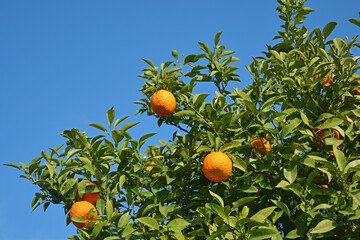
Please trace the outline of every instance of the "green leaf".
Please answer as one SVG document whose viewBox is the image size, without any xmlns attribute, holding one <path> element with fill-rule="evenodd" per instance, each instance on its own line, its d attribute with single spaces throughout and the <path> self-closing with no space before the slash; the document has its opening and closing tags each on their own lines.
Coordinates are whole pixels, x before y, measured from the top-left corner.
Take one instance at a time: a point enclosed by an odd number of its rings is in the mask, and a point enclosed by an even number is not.
<svg viewBox="0 0 360 240">
<path fill-rule="evenodd" d="M 284 138 L 290 134 L 295 131 L 302 121 L 301 119 L 297 118 L 294 119 L 288 124 L 284 126 L 281 132 L 281 137 Z"/>
<path fill-rule="evenodd" d="M 257 110 L 256 106 L 252 101 L 249 95 L 244 92 L 240 90 L 237 89 L 235 90 L 238 96 L 242 99 L 244 103 L 250 110 L 252 112 L 255 114 L 257 114 L 258 111 Z"/>
<path fill-rule="evenodd" d="M 81 216 L 73 216 L 71 219 L 71 221 L 79 223 L 85 223 L 85 219 Z"/>
<path fill-rule="evenodd" d="M 49 171 L 50 175 L 50 177 L 54 177 L 53 176 L 56 171 L 56 168 L 51 164 L 49 164 L 45 162 L 45 164 Z"/>
<path fill-rule="evenodd" d="M 90 219 L 95 215 L 96 211 L 96 209 L 95 208 L 91 208 L 88 214 L 87 218 Z"/>
<path fill-rule="evenodd" d="M 93 230 L 92 229 L 92 234 L 94 238 L 95 240 L 98 235 L 99 235 L 103 228 L 105 224 L 105 222 L 101 222 L 101 223 L 96 224 Z"/>
<path fill-rule="evenodd" d="M 355 160 L 350 162 L 349 162 L 346 166 L 344 170 L 344 174 L 348 174 L 354 171 L 360 171 L 360 160 Z"/>
<path fill-rule="evenodd" d="M 296 229 L 295 229 L 291 231 L 286 235 L 287 240 L 288 239 L 298 239 L 302 236 L 297 232 L 300 232 Z"/>
<path fill-rule="evenodd" d="M 351 19 L 348 21 L 358 26 L 359 28 L 360 26 L 360 20 L 358 19 Z"/>
<path fill-rule="evenodd" d="M 289 164 L 285 166 L 283 172 L 284 170 L 284 175 L 287 180 L 291 183 L 293 183 L 297 177 L 297 164 L 294 162 L 290 162 Z"/>
<path fill-rule="evenodd" d="M 281 56 L 277 51 L 273 50 L 269 50 L 269 53 L 274 57 L 276 58 L 274 59 L 280 60 L 278 61 L 283 62 L 283 60 Z"/>
<path fill-rule="evenodd" d="M 46 159 L 49 163 L 51 161 L 51 157 L 47 152 L 43 151 L 42 150 L 41 154 L 45 160 Z"/>
<path fill-rule="evenodd" d="M 81 162 L 85 165 L 87 165 L 92 166 L 92 165 L 91 161 L 87 158 L 86 157 L 82 157 L 78 156 L 79 161 Z"/>
<path fill-rule="evenodd" d="M 329 35 L 330 35 L 336 26 L 338 24 L 335 22 L 330 22 L 327 24 L 326 25 L 323 30 L 323 35 L 325 40 Z"/>
<path fill-rule="evenodd" d="M 127 212 L 123 214 L 120 218 L 118 222 L 118 223 L 117 227 L 120 228 L 122 228 L 126 226 L 130 221 L 129 216 L 129 212 Z"/>
<path fill-rule="evenodd" d="M 123 186 L 124 182 L 125 184 L 126 179 L 126 175 L 121 175 L 119 178 L 119 183 L 118 188 L 120 193 L 121 191 L 121 190 Z"/>
<path fill-rule="evenodd" d="M 234 204 L 233 208 L 237 208 L 243 205 L 256 199 L 260 197 L 245 197 L 243 198 L 242 198 L 236 201 Z"/>
<path fill-rule="evenodd" d="M 203 104 L 205 99 L 209 94 L 195 94 L 193 97 L 193 102 L 196 107 L 198 107 L 202 105 Z"/>
<path fill-rule="evenodd" d="M 343 172 L 346 165 L 346 161 L 345 154 L 340 150 L 334 146 L 333 149 L 334 155 L 336 159 L 337 163 L 338 166 L 341 172 Z"/>
<path fill-rule="evenodd" d="M 177 205 L 172 204 L 174 205 L 162 206 L 160 203 L 159 208 L 159 212 L 165 217 L 166 217 L 169 215 L 167 214 L 175 210 L 176 206 Z"/>
<path fill-rule="evenodd" d="M 143 135 L 139 140 L 139 148 L 141 148 L 141 145 L 142 147 L 145 142 L 146 140 L 147 139 L 157 134 L 158 133 L 148 133 L 150 134 Z"/>
<path fill-rule="evenodd" d="M 106 201 L 106 211 L 107 219 L 110 221 L 113 215 L 113 207 L 112 203 L 108 198 Z"/>
<path fill-rule="evenodd" d="M 221 37 L 222 32 L 218 32 L 215 36 L 215 42 L 214 40 L 215 46 L 217 46 L 220 40 L 220 35 Z"/>
<path fill-rule="evenodd" d="M 306 115 L 301 111 L 300 110 L 300 114 L 301 118 L 305 125 L 306 124 L 307 126 L 311 126 L 309 124 L 309 121 Z"/>
<path fill-rule="evenodd" d="M 190 223 L 183 219 L 177 218 L 178 219 L 174 219 L 169 222 L 166 226 L 167 226 L 168 230 L 173 231 L 181 231 L 189 225 L 190 225 Z"/>
<path fill-rule="evenodd" d="M 115 111 L 113 106 L 112 108 L 107 111 L 107 115 L 109 127 L 111 128 L 111 126 L 113 122 L 115 115 Z"/>
<path fill-rule="evenodd" d="M 104 238 L 104 240 L 119 240 L 123 239 L 116 236 L 112 236 Z M 125 231 L 124 230 L 124 232 L 125 232 Z"/>
<path fill-rule="evenodd" d="M 151 61 L 146 59 L 141 59 L 144 61 L 148 64 L 153 68 L 155 68 L 155 66 Z"/>
<path fill-rule="evenodd" d="M 140 217 L 142 218 L 137 218 L 138 221 L 147 226 L 157 230 L 159 229 L 159 226 L 158 221 L 151 217 Z"/>
<path fill-rule="evenodd" d="M 20 170 L 21 168 L 22 167 L 12 163 L 6 163 L 2 165 L 13 167 L 16 168 Z"/>
<path fill-rule="evenodd" d="M 266 220 L 277 207 L 268 207 L 259 211 L 250 218 L 251 221 L 259 222 L 260 223 L 264 223 Z"/>
<path fill-rule="evenodd" d="M 207 203 L 206 202 L 205 207 L 215 214 L 219 216 L 223 219 L 226 219 L 227 217 L 227 216 L 224 211 L 222 207 L 220 205 L 213 203 Z"/>
<path fill-rule="evenodd" d="M 244 139 L 240 139 L 242 140 L 234 140 L 229 143 L 222 145 L 219 150 L 221 152 L 226 152 L 228 150 L 242 146 L 244 141 L 246 140 Z"/>
<path fill-rule="evenodd" d="M 270 200 L 281 209 L 291 218 L 291 214 L 289 209 L 287 205 L 284 203 L 280 201 L 274 200 Z"/>
<path fill-rule="evenodd" d="M 232 158 L 233 163 L 233 167 L 237 168 L 244 172 L 246 172 L 247 166 L 245 162 L 246 161 L 241 160 L 243 159 L 238 158 L 234 158 L 233 160 Z"/>
<path fill-rule="evenodd" d="M 320 129 L 334 128 L 335 127 L 343 123 L 345 121 L 339 118 L 329 118 L 331 119 L 328 119 L 321 125 Z"/>
<path fill-rule="evenodd" d="M 213 192 L 209 190 L 209 192 L 216 200 L 220 205 L 220 206 L 224 207 L 224 202 L 222 198 L 220 196 Z"/>
<path fill-rule="evenodd" d="M 184 110 L 177 112 L 174 114 L 173 115 L 173 116 L 178 117 L 184 117 L 189 116 L 187 117 L 192 117 L 196 116 L 196 113 L 194 111 L 190 110 Z"/>
<path fill-rule="evenodd" d="M 272 97 L 267 100 L 266 101 L 261 108 L 263 110 L 270 106 L 270 105 L 275 104 L 282 99 L 283 99 L 287 96 L 283 95 L 280 95 Z"/>
<path fill-rule="evenodd" d="M 239 191 L 247 193 L 254 193 L 258 192 L 258 189 L 253 185 L 242 184 L 238 189 Z"/>
<path fill-rule="evenodd" d="M 319 47 L 315 49 L 319 50 L 318 51 L 320 55 L 320 56 L 324 59 L 322 60 L 329 61 L 329 58 L 327 52 L 322 48 Z"/>
<path fill-rule="evenodd" d="M 276 229 L 262 228 L 258 228 L 260 229 L 251 230 L 249 240 L 262 240 L 271 238 L 275 238 L 275 240 L 277 236 L 278 238 L 279 233 Z"/>
<path fill-rule="evenodd" d="M 114 128 L 117 128 L 115 127 L 130 116 L 125 116 L 121 118 L 116 120 L 114 124 Z"/>
<path fill-rule="evenodd" d="M 206 44 L 201 42 L 198 42 L 198 43 L 202 48 L 201 49 L 209 55 L 213 54 L 211 52 L 211 51 L 210 47 Z"/>
<path fill-rule="evenodd" d="M 99 198 L 96 203 L 96 207 L 98 211 L 101 215 L 104 213 L 105 207 L 105 200 L 104 200 L 100 198 Z M 80 190 L 80 187 L 79 188 Z"/>
<path fill-rule="evenodd" d="M 106 132 L 107 132 L 106 128 L 102 125 L 97 123 L 93 123 L 88 125 L 103 131 Z"/>
<path fill-rule="evenodd" d="M 124 132 L 138 124 L 140 123 L 138 122 L 131 122 L 133 123 L 128 123 L 123 126 L 120 130 L 122 132 Z"/>
<path fill-rule="evenodd" d="M 201 58 L 204 56 L 200 54 L 201 55 L 192 54 L 187 56 L 186 56 L 184 60 L 184 64 L 186 64 L 190 62 L 196 62 Z"/>
<path fill-rule="evenodd" d="M 336 223 L 334 221 L 327 219 L 324 220 L 318 223 L 315 227 L 315 228 L 310 231 L 311 234 L 319 234 L 328 232 L 332 230 L 336 227 Z"/>
<path fill-rule="evenodd" d="M 333 38 L 334 45 L 335 43 L 335 48 L 339 51 L 341 52 L 346 45 L 345 41 L 343 39 L 339 38 L 335 38 L 334 40 Z"/>
</svg>

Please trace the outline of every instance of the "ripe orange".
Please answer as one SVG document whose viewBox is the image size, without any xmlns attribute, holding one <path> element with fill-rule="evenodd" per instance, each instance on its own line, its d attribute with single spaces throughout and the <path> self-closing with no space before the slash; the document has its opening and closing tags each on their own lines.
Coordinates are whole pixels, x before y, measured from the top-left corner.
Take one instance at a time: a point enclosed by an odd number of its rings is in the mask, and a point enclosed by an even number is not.
<svg viewBox="0 0 360 240">
<path fill-rule="evenodd" d="M 328 188 L 328 185 L 320 185 L 321 188 Z"/>
<path fill-rule="evenodd" d="M 330 73 L 329 77 L 325 79 L 322 83 L 321 87 L 324 89 L 324 85 L 331 82 L 333 78 L 333 73 Z M 314 78 L 314 80 L 320 76 L 321 75 L 316 75 Z"/>
<path fill-rule="evenodd" d="M 153 111 L 157 114 L 161 116 L 166 116 L 170 114 L 175 110 L 176 106 L 176 100 L 173 94 L 170 92 L 166 90 L 159 90 L 152 95 L 151 100 L 151 107 Z"/>
<path fill-rule="evenodd" d="M 337 130 L 329 129 L 323 129 L 321 130 L 317 129 L 316 132 L 317 138 L 315 137 L 313 137 L 313 142 L 319 147 L 320 147 L 325 139 L 328 138 L 332 137 L 338 139 L 340 138 L 340 135 L 338 131 Z M 323 136 L 325 132 L 326 132 L 329 131 L 331 132 L 331 135 L 324 137 Z M 318 140 L 319 138 L 321 142 L 319 144 Z"/>
<path fill-rule="evenodd" d="M 88 228 L 89 226 L 89 222 L 95 220 L 98 216 L 96 209 L 94 205 L 86 201 L 78 201 L 72 205 L 70 212 L 70 219 L 72 219 L 72 217 L 79 216 L 84 218 L 85 222 L 86 223 L 83 223 L 72 221 L 74 225 L 78 228 L 82 229 L 83 228 Z M 91 209 L 95 209 L 95 211 L 94 215 L 90 218 L 88 220 L 88 215 L 91 210 Z"/>
<path fill-rule="evenodd" d="M 220 182 L 226 180 L 230 175 L 232 171 L 232 162 L 228 156 L 224 153 L 220 152 L 212 152 L 205 157 L 203 165 L 203 170 L 205 177 L 211 181 L 216 182 Z"/>
<path fill-rule="evenodd" d="M 256 152 L 260 152 L 260 153 L 263 157 L 266 153 L 266 150 L 268 153 L 271 149 L 270 142 L 264 138 L 260 138 L 262 139 L 253 139 L 251 143 L 252 146 Z"/>
<path fill-rule="evenodd" d="M 97 199 L 99 199 L 100 195 L 100 193 L 99 192 L 85 193 L 83 197 L 84 198 L 80 198 L 78 191 L 77 194 L 76 200 L 79 201 L 86 201 L 94 205 L 96 205 Z M 92 185 L 97 187 L 97 185 L 91 182 L 86 182 L 86 185 Z M 77 190 L 79 190 L 79 185 L 78 183 Z"/>
<path fill-rule="evenodd" d="M 148 166 L 146 169 L 146 170 L 150 171 L 155 167 L 151 166 Z M 157 173 L 155 173 L 151 176 L 154 177 L 158 176 L 157 175 Z M 154 165 L 157 163 L 153 161 L 150 163 Z"/>
</svg>

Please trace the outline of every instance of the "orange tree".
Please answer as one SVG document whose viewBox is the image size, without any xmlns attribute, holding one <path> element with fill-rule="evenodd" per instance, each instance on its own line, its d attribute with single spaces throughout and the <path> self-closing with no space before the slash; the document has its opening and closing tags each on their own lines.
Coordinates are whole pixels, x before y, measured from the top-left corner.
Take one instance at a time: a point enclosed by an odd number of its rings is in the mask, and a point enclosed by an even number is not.
<svg viewBox="0 0 360 240">
<path fill-rule="evenodd" d="M 357 239 L 360 234 L 360 154 L 359 95 L 352 94 L 360 88 L 360 78 L 357 74 L 359 57 L 353 56 L 352 49 L 360 46 L 356 37 L 327 39 L 337 23 L 331 21 L 322 29 L 317 28 L 310 32 L 303 24 L 304 17 L 314 10 L 305 6 L 305 0 L 278 0 L 279 18 L 284 22 L 275 39 L 279 42 L 265 51 L 263 57 L 253 58 L 253 62 L 247 67 L 252 76 L 252 84 L 242 89 L 236 88 L 236 84 L 240 81 L 233 62 L 238 60 L 230 50 L 219 44 L 221 33 L 216 34 L 214 48 L 199 42 L 202 53 L 179 57 L 177 51 L 171 51 L 175 60 L 166 62 L 157 67 L 149 60 L 144 61 L 149 65 L 140 76 L 146 80 L 141 90 L 145 97 L 135 103 L 140 105 L 138 114 L 146 113 L 158 121 L 159 127 L 164 124 L 174 126 L 175 131 L 169 141 L 160 140 L 161 145 L 146 145 L 146 140 L 155 134 L 149 133 L 135 141 L 127 131 L 138 123 L 122 123 L 126 117 L 115 120 L 115 112 L 113 108 L 107 111 L 108 126 L 89 124 L 101 131 L 103 135 L 91 137 L 76 129 L 64 131 L 62 135 L 66 140 L 65 144 L 41 153 L 39 157 L 26 164 L 6 164 L 22 170 L 22 176 L 40 187 L 32 203 L 33 209 L 42 204 L 45 211 L 50 204 L 63 204 L 68 223 L 73 222 L 80 229 L 68 239 L 297 239 L 317 238 Z M 167 90 L 167 96 L 175 95 L 176 107 L 162 116 L 156 114 L 152 109 L 151 96 L 159 90 Z M 69 212 L 76 200 L 89 193 L 100 193 L 94 208 L 87 204 L 77 216 L 74 208 L 71 220 Z M 215 87 L 215 94 L 194 92 L 199 81 Z M 203 169 L 204 158 L 211 152 L 222 152 L 211 156 Z M 351 18 L 350 22 L 360 26 L 360 20 Z M 207 179 L 205 175 L 214 176 L 214 182 Z"/>
</svg>

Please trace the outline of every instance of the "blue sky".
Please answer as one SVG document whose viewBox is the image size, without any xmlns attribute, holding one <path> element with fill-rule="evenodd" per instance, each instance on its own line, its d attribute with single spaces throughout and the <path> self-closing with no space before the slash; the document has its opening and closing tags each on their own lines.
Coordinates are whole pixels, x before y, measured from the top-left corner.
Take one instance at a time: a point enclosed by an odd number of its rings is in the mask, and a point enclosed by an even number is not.
<svg viewBox="0 0 360 240">
<path fill-rule="evenodd" d="M 143 85 L 143 79 L 137 77 L 146 66 L 142 58 L 151 59 L 156 65 L 172 59 L 170 50 L 175 49 L 181 54 L 200 53 L 197 42 L 204 42 L 212 46 L 214 35 L 218 32 L 223 31 L 221 42 L 230 50 L 236 51 L 238 71 L 242 82 L 237 87 L 242 88 L 252 81 L 244 66 L 250 64 L 252 56 L 259 56 L 266 48 L 265 44 L 273 44 L 272 39 L 280 28 L 281 23 L 277 16 L 275 0 L 229 0 L 217 1 L 211 0 L 155 1 L 137 0 L 132 1 L 56 0 L 0 0 L 0 128 L 1 132 L 0 143 L 1 154 L 0 163 L 28 163 L 49 147 L 55 147 L 63 143 L 63 139 L 60 135 L 64 129 L 79 128 L 91 135 L 100 134 L 87 125 L 94 122 L 106 124 L 106 111 L 114 105 L 117 117 L 130 116 L 126 122 L 142 122 L 131 131 L 135 139 L 146 133 L 159 132 L 149 143 L 157 143 L 158 139 L 166 140 L 170 138 L 169 128 L 157 126 L 156 120 L 145 115 L 133 115 L 139 106 L 132 103 L 143 97 L 138 90 Z M 67 226 L 62 206 L 50 206 L 45 213 L 39 208 L 31 213 L 31 201 L 38 188 L 25 179 L 19 178 L 20 171 L 0 165 L 0 179 L 1 185 L 0 204 L 2 211 L 0 218 L 0 239 L 22 239 L 51 240 L 64 239 L 68 236 L 76 233 L 76 228 L 72 225 Z M 330 37 L 356 36 L 360 33 L 359 28 L 346 20 L 359 17 L 360 5 L 359 0 L 310 0 L 307 5 L 315 10 L 304 23 L 310 29 L 323 28 L 328 21 L 338 21 L 338 26 Z M 206 86 L 201 86 L 201 91 L 206 91 Z"/>
</svg>

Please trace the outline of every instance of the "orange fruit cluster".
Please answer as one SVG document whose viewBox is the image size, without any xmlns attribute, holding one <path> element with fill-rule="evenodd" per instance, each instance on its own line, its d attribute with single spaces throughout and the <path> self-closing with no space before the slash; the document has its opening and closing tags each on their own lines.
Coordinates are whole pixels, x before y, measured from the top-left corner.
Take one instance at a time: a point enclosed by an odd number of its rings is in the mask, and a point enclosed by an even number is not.
<svg viewBox="0 0 360 240">
<path fill-rule="evenodd" d="M 329 77 L 325 79 L 322 83 L 321 87 L 324 89 L 324 85 L 331 82 L 333 79 L 333 73 L 330 73 Z M 320 75 L 316 75 L 314 78 L 314 80 L 318 78 Z"/>
<path fill-rule="evenodd" d="M 73 221 L 72 219 L 72 223 L 78 228 L 81 229 L 90 227 L 88 223 L 94 220 L 98 217 L 98 216 L 95 205 L 100 196 L 100 192 L 95 192 L 85 193 L 83 197 L 81 199 L 78 191 L 79 189 L 79 183 L 77 187 L 77 192 L 76 201 L 72 206 L 70 212 L 70 220 L 74 217 L 83 217 L 85 221 L 85 223 Z M 95 213 L 89 219 L 89 214 L 92 209 L 95 209 Z M 97 187 L 97 185 L 91 182 L 86 182 L 86 185 L 92 185 Z"/>
<path fill-rule="evenodd" d="M 149 167 L 146 167 L 146 170 L 150 171 L 155 167 L 151 166 L 147 166 Z M 158 176 L 157 175 L 157 173 L 155 173 L 151 176 L 154 177 Z M 153 161 L 150 163 L 154 165 L 157 163 Z"/>
<path fill-rule="evenodd" d="M 153 111 L 157 114 L 161 116 L 166 116 L 170 114 L 175 110 L 176 106 L 176 100 L 173 94 L 170 92 L 166 90 L 159 90 L 153 94 L 151 98 L 151 107 Z"/>
<path fill-rule="evenodd" d="M 316 132 L 317 137 L 313 137 L 313 142 L 319 147 L 321 147 L 322 146 L 325 139 L 332 137 L 338 139 L 340 138 L 340 135 L 338 131 L 337 130 L 329 129 L 321 129 L 323 130 L 317 129 Z M 327 131 L 331 132 L 331 135 L 330 135 L 323 137 L 323 136 Z M 320 139 L 320 142 L 318 142 L 318 139 Z"/>
<path fill-rule="evenodd" d="M 215 182 L 219 182 L 227 180 L 230 175 L 232 171 L 232 162 L 228 156 L 224 153 L 220 152 L 212 152 L 205 157 L 203 165 L 203 172 L 206 178 L 211 181 Z"/>
</svg>

